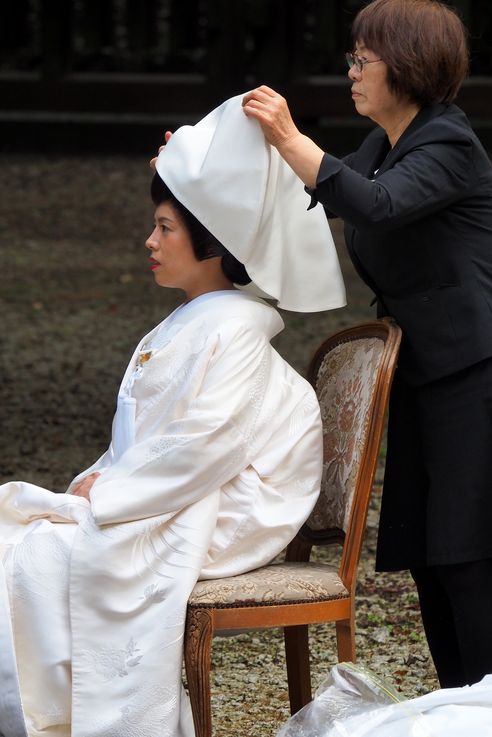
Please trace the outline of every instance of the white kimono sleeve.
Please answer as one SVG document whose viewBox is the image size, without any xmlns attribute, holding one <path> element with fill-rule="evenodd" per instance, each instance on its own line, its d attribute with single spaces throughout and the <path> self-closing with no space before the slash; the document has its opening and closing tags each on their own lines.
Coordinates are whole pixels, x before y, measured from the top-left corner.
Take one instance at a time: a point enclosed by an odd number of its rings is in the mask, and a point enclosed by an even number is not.
<svg viewBox="0 0 492 737">
<path fill-rule="evenodd" d="M 130 521 L 168 513 L 172 514 L 215 491 L 249 465 L 259 438 L 266 439 L 271 433 L 268 423 L 263 420 L 261 411 L 268 381 L 270 357 L 272 349 L 265 336 L 231 321 L 227 328 L 234 333 L 228 336 L 221 334 L 219 347 L 211 360 L 197 396 L 191 400 L 182 417 L 169 423 L 160 435 L 150 437 L 128 449 L 119 460 L 96 480 L 90 492 L 92 512 L 97 524 L 104 525 Z"/>
</svg>

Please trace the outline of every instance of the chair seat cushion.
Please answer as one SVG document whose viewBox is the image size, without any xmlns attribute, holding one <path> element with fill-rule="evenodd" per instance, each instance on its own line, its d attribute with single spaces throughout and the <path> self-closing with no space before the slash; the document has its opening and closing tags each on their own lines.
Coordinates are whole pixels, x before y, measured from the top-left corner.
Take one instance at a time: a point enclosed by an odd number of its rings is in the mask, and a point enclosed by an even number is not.
<svg viewBox="0 0 492 737">
<path fill-rule="evenodd" d="M 197 581 L 189 600 L 189 605 L 197 607 L 236 607 L 324 601 L 349 597 L 349 593 L 340 579 L 336 568 L 325 564 L 288 562 L 268 565 L 244 574 L 218 579 Z"/>
</svg>

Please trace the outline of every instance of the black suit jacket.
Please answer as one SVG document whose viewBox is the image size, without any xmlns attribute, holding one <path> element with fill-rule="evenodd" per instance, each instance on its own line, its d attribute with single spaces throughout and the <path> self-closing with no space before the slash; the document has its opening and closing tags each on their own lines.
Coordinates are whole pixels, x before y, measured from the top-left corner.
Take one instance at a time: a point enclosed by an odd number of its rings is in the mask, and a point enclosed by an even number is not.
<svg viewBox="0 0 492 737">
<path fill-rule="evenodd" d="M 449 375 L 492 355 L 492 165 L 464 114 L 457 106 L 437 104 L 422 109 L 391 150 L 384 130 L 377 128 L 370 133 L 359 150 L 342 161 L 326 154 L 321 165 L 313 197 L 324 205 L 329 215 L 344 218 L 347 247 L 359 275 L 374 291 L 378 301 L 378 314 L 391 314 L 401 326 L 404 334 L 399 363 L 400 371 L 410 383 L 418 385 Z"/>
</svg>

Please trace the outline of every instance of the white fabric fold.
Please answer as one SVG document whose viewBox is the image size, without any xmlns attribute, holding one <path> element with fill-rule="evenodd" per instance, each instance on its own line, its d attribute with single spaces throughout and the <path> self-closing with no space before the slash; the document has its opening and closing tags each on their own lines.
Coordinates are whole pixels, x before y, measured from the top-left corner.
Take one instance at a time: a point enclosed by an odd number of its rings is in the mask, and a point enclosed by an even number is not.
<svg viewBox="0 0 492 737">
<path fill-rule="evenodd" d="M 273 147 L 267 143 L 258 123 L 246 117 L 242 108 L 240 95 L 226 101 L 193 126 L 184 126 L 178 129 L 157 159 L 156 171 L 178 199 L 246 268 L 255 285 L 245 287 L 246 292 L 259 288 L 259 296 L 268 296 L 276 300 L 280 308 L 302 312 L 313 312 L 337 308 L 346 305 L 345 289 L 336 251 L 328 223 L 322 208 L 307 209 L 310 203 L 302 182 Z"/>
<path fill-rule="evenodd" d="M 0 691 L 0 712 L 1 736 L 6 737 L 28 737 L 25 726 L 18 679 L 13 637 L 10 616 L 9 599 L 3 566 L 0 565 Z"/>
</svg>

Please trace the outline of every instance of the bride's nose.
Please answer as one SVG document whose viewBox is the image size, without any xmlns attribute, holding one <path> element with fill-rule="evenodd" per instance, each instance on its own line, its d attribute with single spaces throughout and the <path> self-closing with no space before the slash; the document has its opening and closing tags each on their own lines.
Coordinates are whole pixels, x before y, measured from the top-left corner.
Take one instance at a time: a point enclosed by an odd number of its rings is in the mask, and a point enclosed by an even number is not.
<svg viewBox="0 0 492 737">
<path fill-rule="evenodd" d="M 145 247 L 151 251 L 155 250 L 158 246 L 155 236 L 156 230 L 155 228 L 150 235 L 148 237 L 145 242 Z"/>
</svg>

